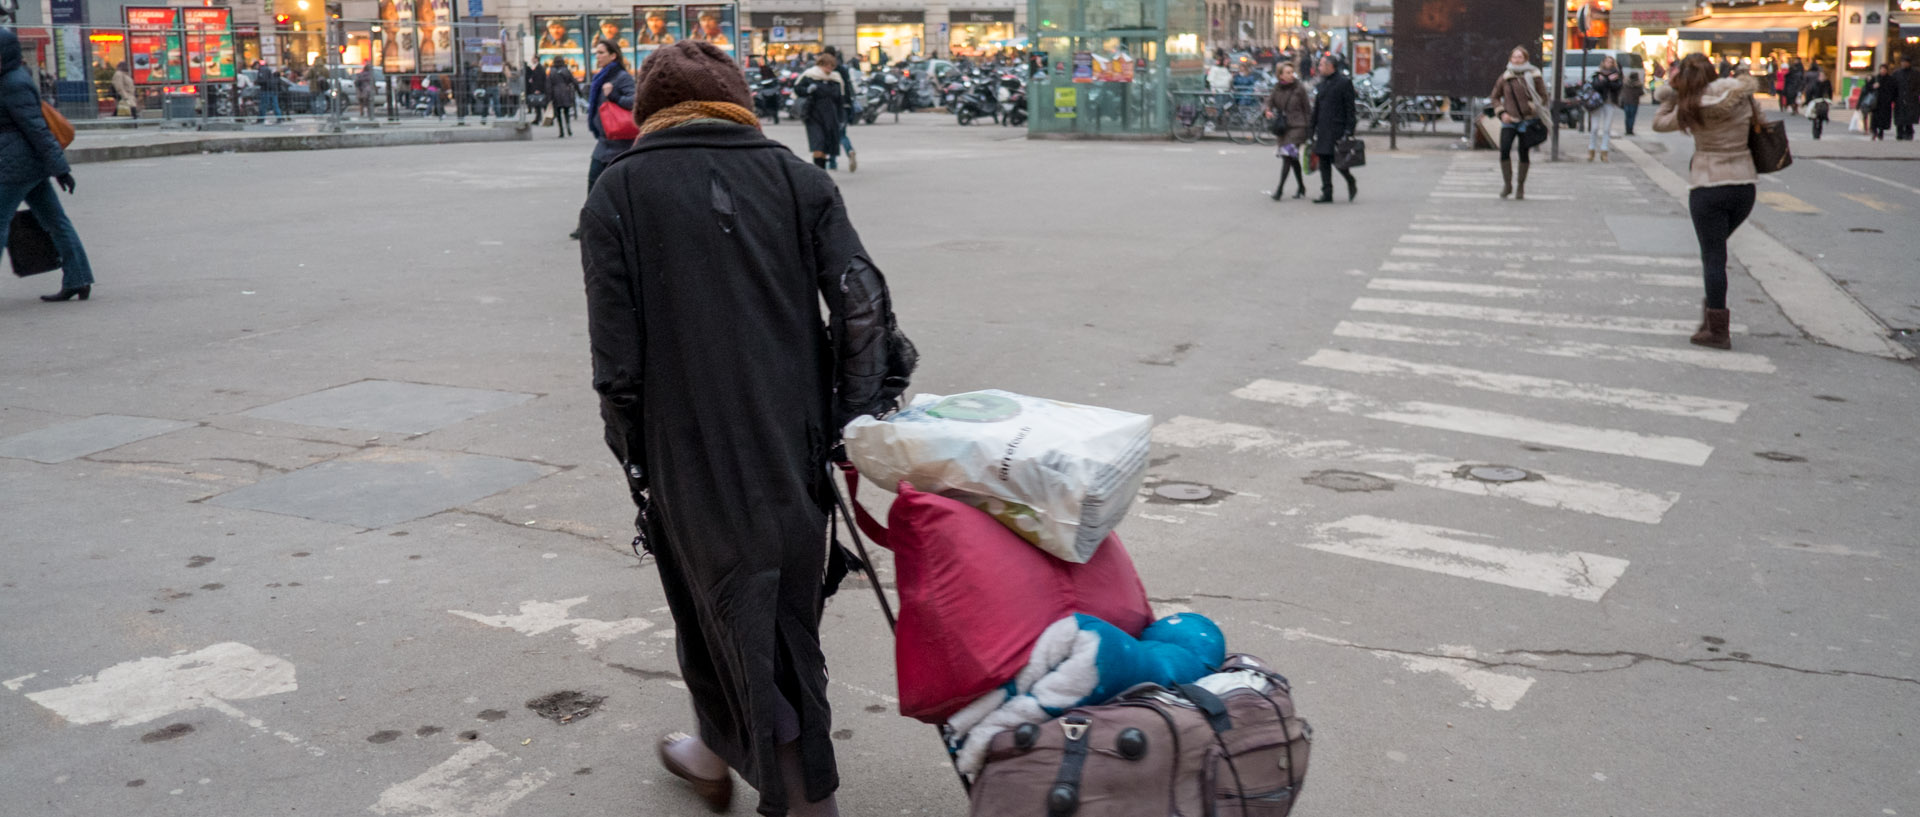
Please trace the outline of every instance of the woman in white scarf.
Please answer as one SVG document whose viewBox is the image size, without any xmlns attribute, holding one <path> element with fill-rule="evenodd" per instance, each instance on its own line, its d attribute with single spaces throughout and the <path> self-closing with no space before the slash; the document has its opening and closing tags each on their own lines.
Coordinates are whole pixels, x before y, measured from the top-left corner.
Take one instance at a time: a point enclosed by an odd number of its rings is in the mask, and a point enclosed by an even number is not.
<svg viewBox="0 0 1920 817">
<path fill-rule="evenodd" d="M 1539 69 L 1530 63 L 1528 51 L 1523 47 L 1515 47 L 1510 53 L 1509 62 L 1490 94 L 1492 105 L 1502 124 L 1499 148 L 1504 183 L 1501 198 L 1513 195 L 1516 200 L 1524 200 L 1524 187 L 1530 165 L 1528 135 L 1545 134 L 1550 126 L 1544 101 L 1548 92 Z M 1517 186 L 1511 154 L 1516 140 L 1520 143 Z"/>
</svg>

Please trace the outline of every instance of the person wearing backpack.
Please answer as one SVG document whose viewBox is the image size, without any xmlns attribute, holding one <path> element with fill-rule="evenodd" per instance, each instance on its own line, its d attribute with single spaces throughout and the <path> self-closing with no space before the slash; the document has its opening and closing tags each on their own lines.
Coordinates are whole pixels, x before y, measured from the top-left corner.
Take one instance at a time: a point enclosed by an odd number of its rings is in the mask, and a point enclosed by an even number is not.
<svg viewBox="0 0 1920 817">
<path fill-rule="evenodd" d="M 1610 141 L 1614 115 L 1624 83 L 1624 75 L 1613 55 L 1604 56 L 1601 66 L 1590 78 L 1590 87 L 1599 97 L 1599 106 L 1590 112 L 1588 162 L 1594 162 L 1597 150 L 1599 161 L 1610 162 Z"/>
<path fill-rule="evenodd" d="M 71 196 L 76 185 L 61 146 L 42 113 L 42 97 L 25 66 L 20 42 L 12 29 L 0 28 L 0 203 L 6 218 L 0 218 L 0 250 L 8 245 L 13 214 L 24 201 L 39 224 L 50 235 L 62 261 L 62 288 L 58 294 L 40 296 L 43 301 L 89 300 L 94 281 L 85 250 L 54 189 L 55 182 Z"/>
</svg>

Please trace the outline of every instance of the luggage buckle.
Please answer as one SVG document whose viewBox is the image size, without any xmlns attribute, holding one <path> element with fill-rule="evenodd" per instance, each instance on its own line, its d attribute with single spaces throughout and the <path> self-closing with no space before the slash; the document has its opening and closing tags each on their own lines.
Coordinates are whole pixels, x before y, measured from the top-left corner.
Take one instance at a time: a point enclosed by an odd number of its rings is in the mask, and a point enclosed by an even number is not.
<svg viewBox="0 0 1920 817">
<path fill-rule="evenodd" d="M 1078 742 L 1083 739 L 1090 726 L 1089 722 L 1083 719 L 1067 720 L 1062 721 L 1063 732 L 1069 742 Z"/>
</svg>

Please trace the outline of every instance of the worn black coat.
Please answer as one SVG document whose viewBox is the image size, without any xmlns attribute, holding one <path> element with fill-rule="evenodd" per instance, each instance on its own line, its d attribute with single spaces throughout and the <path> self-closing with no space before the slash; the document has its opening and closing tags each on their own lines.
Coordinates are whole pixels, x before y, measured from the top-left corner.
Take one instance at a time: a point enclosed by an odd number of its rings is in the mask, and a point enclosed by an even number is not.
<svg viewBox="0 0 1920 817">
<path fill-rule="evenodd" d="M 1323 156 L 1334 155 L 1336 143 L 1354 130 L 1357 123 L 1356 103 L 1357 97 L 1351 80 L 1342 72 L 1323 79 L 1316 92 L 1313 110 L 1313 153 Z"/>
<path fill-rule="evenodd" d="M 1895 108 L 1893 115 L 1895 123 L 1909 128 L 1920 122 L 1920 69 L 1908 67 L 1897 70 L 1892 73 Z"/>
<path fill-rule="evenodd" d="M 21 47 L 14 31 L 0 28 L 0 183 L 24 185 L 69 172 L 64 152 L 48 127 L 41 110 L 41 97 L 32 78 L 24 66 Z M 0 217 L 12 218 L 12 213 L 3 213 Z"/>
<path fill-rule="evenodd" d="M 795 93 L 808 100 L 804 122 L 810 151 L 823 153 L 828 157 L 838 157 L 841 147 L 839 133 L 843 123 L 843 105 L 849 104 L 841 84 L 830 78 L 825 80 L 812 76 L 810 72 L 802 76 L 795 86 Z"/>
<path fill-rule="evenodd" d="M 798 738 L 808 800 L 823 799 L 838 787 L 819 628 L 826 557 L 827 461 L 845 419 L 889 409 L 901 388 L 884 384 L 894 320 L 885 281 L 869 259 L 828 176 L 751 127 L 697 122 L 645 136 L 603 172 L 580 217 L 593 369 L 609 446 L 627 470 L 634 493 L 651 492 L 647 530 L 676 627 L 680 663 L 704 741 L 761 793 L 761 813 L 782 814 L 787 807 L 774 746 Z M 798 734 L 780 734 L 775 725 L 797 716 Z"/>
</svg>

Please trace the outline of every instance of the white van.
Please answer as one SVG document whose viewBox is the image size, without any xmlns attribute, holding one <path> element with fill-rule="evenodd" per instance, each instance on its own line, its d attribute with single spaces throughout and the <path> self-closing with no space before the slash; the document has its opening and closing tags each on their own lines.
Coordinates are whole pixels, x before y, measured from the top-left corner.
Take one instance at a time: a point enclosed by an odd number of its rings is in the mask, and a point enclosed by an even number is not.
<svg viewBox="0 0 1920 817">
<path fill-rule="evenodd" d="M 1645 59 L 1635 52 L 1607 49 L 1596 49 L 1588 51 L 1569 50 L 1565 53 L 1566 65 L 1565 82 L 1570 85 L 1581 84 L 1583 66 L 1588 75 L 1598 69 L 1606 56 L 1613 56 L 1622 69 L 1628 85 L 1639 83 L 1644 87 L 1646 80 Z M 1550 79 L 1553 71 L 1550 53 L 1542 70 L 1544 75 Z"/>
</svg>

